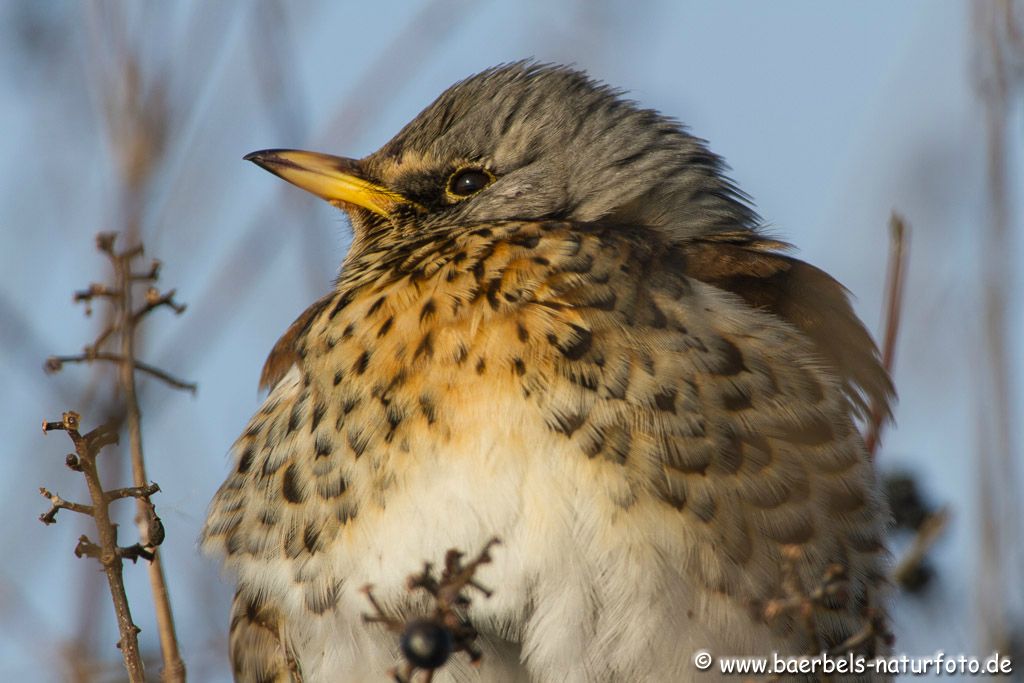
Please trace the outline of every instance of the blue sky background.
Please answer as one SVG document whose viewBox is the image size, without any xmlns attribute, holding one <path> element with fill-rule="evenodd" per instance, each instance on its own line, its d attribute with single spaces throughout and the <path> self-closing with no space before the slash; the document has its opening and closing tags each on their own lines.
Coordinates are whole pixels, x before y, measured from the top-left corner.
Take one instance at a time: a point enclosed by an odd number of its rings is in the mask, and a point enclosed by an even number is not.
<svg viewBox="0 0 1024 683">
<path fill-rule="evenodd" d="M 61 464 L 69 446 L 62 435 L 40 436 L 39 422 L 76 407 L 91 425 L 98 421 L 110 376 L 79 365 L 47 378 L 40 367 L 49 354 L 76 352 L 96 334 L 98 321 L 71 304 L 71 292 L 106 276 L 106 263 L 93 249 L 93 234 L 119 226 L 118 180 L 96 74 L 111 73 L 114 93 L 121 81 L 111 62 L 119 20 L 148 91 L 165 88 L 173 122 L 155 180 L 143 197 L 143 237 L 149 254 L 165 262 L 162 282 L 190 306 L 181 318 L 160 311 L 146 322 L 139 357 L 201 384 L 197 398 L 175 394 L 149 379 L 141 382 L 149 475 L 164 489 L 155 499 L 169 535 L 164 551 L 183 648 L 193 681 L 229 680 L 225 651 L 230 586 L 195 546 L 207 503 L 227 470 L 226 451 L 260 401 L 255 385 L 265 354 L 294 317 L 328 287 L 347 246 L 349 230 L 343 215 L 241 160 L 249 150 L 294 146 L 359 157 L 377 148 L 451 83 L 489 66 L 526 57 L 575 64 L 641 102 L 680 119 L 721 154 L 772 230 L 797 246 L 801 257 L 829 271 L 849 287 L 869 328 L 880 330 L 890 211 L 899 209 L 912 227 L 905 314 L 894 373 L 901 400 L 878 457 L 882 469 L 907 468 L 918 474 L 930 500 L 951 505 L 954 520 L 935 551 L 938 579 L 924 599 L 898 597 L 894 615 L 898 652 L 980 652 L 976 589 L 978 443 L 991 400 L 983 382 L 981 295 L 991 255 L 982 245 L 988 213 L 984 117 L 973 79 L 974 50 L 968 2 L 878 1 L 852 3 L 731 1 L 634 3 L 537 0 L 509 3 L 438 0 L 427 2 L 137 3 L 93 5 L 25 0 L 0 4 L 0 380 L 0 422 L 7 434 L 0 460 L 0 546 L 9 555 L 0 565 L 0 680 L 66 680 L 62 648 L 89 622 L 87 641 L 110 665 L 98 680 L 115 680 L 119 662 L 112 610 L 95 563 L 76 560 L 70 553 L 86 522 L 64 512 L 58 525 L 44 528 L 35 518 L 47 508 L 36 487 L 43 484 L 68 498 L 82 497 L 84 484 Z M 128 566 L 126 577 L 144 648 L 156 647 L 145 570 Z M 1018 97 L 1010 117 L 1011 187 L 1021 188 L 1022 110 Z M 1022 357 L 1020 276 L 1014 273 L 1009 306 L 1011 355 Z M 1021 192 L 1014 192 L 1012 231 L 999 253 L 1013 264 L 1021 258 Z M 1020 362 L 1010 369 L 1015 405 L 1020 405 Z M 1004 601 L 1020 615 L 1021 595 L 1010 590 Z M 124 529 L 130 529 L 131 505 L 124 505 Z M 1019 584 L 1020 564 L 1008 568 Z"/>
</svg>

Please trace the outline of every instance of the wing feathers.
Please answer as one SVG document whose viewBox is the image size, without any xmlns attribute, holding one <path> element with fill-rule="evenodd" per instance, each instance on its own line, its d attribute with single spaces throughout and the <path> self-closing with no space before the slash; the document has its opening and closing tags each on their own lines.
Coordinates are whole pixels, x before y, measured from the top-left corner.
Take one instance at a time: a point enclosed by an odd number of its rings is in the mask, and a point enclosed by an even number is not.
<svg viewBox="0 0 1024 683">
<path fill-rule="evenodd" d="M 843 382 L 846 394 L 859 417 L 867 416 L 876 405 L 887 418 L 891 416 L 890 404 L 894 394 L 893 386 L 879 359 L 878 350 L 871 337 L 852 309 L 846 289 L 824 271 L 799 260 L 773 251 L 786 245 L 754 236 L 735 234 L 728 239 L 696 241 L 687 246 L 686 271 L 689 276 L 738 295 L 750 305 L 768 310 L 796 327 L 813 342 L 822 359 L 834 369 Z"/>
</svg>

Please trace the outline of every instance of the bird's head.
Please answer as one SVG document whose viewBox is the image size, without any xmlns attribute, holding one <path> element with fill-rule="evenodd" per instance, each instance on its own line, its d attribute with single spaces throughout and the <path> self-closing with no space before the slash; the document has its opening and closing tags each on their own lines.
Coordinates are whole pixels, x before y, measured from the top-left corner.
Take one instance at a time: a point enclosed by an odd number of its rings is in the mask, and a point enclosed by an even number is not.
<svg viewBox="0 0 1024 683">
<path fill-rule="evenodd" d="M 570 68 L 520 62 L 491 69 L 453 85 L 378 151 L 360 160 L 294 150 L 265 150 L 245 157 L 266 169 L 348 211 L 358 237 L 401 226 L 419 231 L 505 220 L 560 220 L 617 223 L 656 230 L 672 241 L 754 226 L 757 217 L 724 174 L 722 161 L 672 119 L 622 98 L 621 94 Z"/>
</svg>

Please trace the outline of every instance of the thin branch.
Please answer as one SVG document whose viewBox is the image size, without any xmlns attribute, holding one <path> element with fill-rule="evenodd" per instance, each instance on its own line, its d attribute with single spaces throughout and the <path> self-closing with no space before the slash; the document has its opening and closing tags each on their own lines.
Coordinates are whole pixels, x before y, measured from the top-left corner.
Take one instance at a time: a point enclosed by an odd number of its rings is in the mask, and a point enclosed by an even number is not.
<svg viewBox="0 0 1024 683">
<path fill-rule="evenodd" d="M 131 546 L 118 548 L 118 552 L 121 557 L 136 563 L 139 558 L 144 559 L 151 563 L 155 560 L 155 550 L 151 550 L 147 547 L 139 543 L 136 543 Z"/>
<path fill-rule="evenodd" d="M 94 508 L 89 505 L 81 504 L 68 501 L 53 493 L 44 487 L 40 487 L 39 491 L 43 497 L 47 498 L 51 503 L 51 509 L 38 517 L 44 524 L 48 525 L 56 523 L 56 515 L 59 510 L 64 509 L 89 516 L 94 516 Z"/>
<path fill-rule="evenodd" d="M 179 315 L 185 312 L 187 306 L 174 301 L 174 297 L 176 290 L 172 289 L 165 293 L 161 293 L 158 289 L 151 287 L 146 291 L 146 304 L 133 314 L 133 323 L 137 324 L 143 317 L 159 307 L 164 306 L 170 307 L 175 313 Z M 131 280 L 140 280 L 140 276 L 131 275 Z"/>
<path fill-rule="evenodd" d="M 839 582 L 845 582 L 845 569 L 840 565 L 832 565 L 828 567 L 820 585 L 809 592 L 805 590 L 797 565 L 804 553 L 799 545 L 787 545 L 782 548 L 782 566 L 781 585 L 783 597 L 769 600 L 765 603 L 762 613 L 765 621 L 771 621 L 783 615 L 798 617 L 808 640 L 808 654 L 816 654 L 821 648 L 814 608 L 823 604 L 826 597 L 832 594 Z"/>
<path fill-rule="evenodd" d="M 100 448 L 116 440 L 116 434 L 111 434 L 107 426 L 101 426 L 84 436 L 79 433 L 80 417 L 76 412 L 64 412 L 61 421 L 44 422 L 43 433 L 58 430 L 67 432 L 75 447 L 76 456 L 74 461 L 69 460 L 85 477 L 92 502 L 89 513 L 84 512 L 88 506 L 78 505 L 74 507 L 55 504 L 53 494 L 48 495 L 55 507 L 41 517 L 42 522 L 49 524 L 55 521 L 56 509 L 70 509 L 93 516 L 100 543 L 94 543 L 83 535 L 75 549 L 76 556 L 86 556 L 96 558 L 103 567 L 114 605 L 120 636 L 119 644 L 130 683 L 144 683 L 145 679 L 143 662 L 139 649 L 137 636 L 140 630 L 133 622 L 124 586 L 122 571 L 122 555 L 118 548 L 116 526 L 110 518 L 109 501 L 103 489 L 97 468 L 96 457 Z"/>
<path fill-rule="evenodd" d="M 162 262 L 157 259 L 153 259 L 150 266 L 150 270 L 144 273 L 132 273 L 130 276 L 133 281 L 155 281 L 159 279 L 159 274 L 162 267 Z M 180 312 L 183 312 L 184 306 Z M 173 291 L 171 293 L 173 296 Z"/>
<path fill-rule="evenodd" d="M 813 656 L 822 652 L 824 647 L 819 635 L 815 617 L 815 610 L 827 612 L 838 606 L 847 606 L 851 599 L 847 569 L 844 565 L 836 563 L 826 567 L 819 582 L 808 591 L 799 576 L 798 564 L 802 557 L 803 551 L 799 545 L 787 545 L 782 548 L 782 574 L 781 581 L 782 597 L 771 599 L 763 603 L 755 602 L 752 606 L 758 609 L 765 621 L 771 621 L 783 616 L 797 620 L 808 640 L 807 654 Z M 862 628 L 841 643 L 827 650 L 832 657 L 863 650 L 865 645 L 873 646 L 877 640 L 891 646 L 893 638 L 889 631 L 884 612 L 873 607 L 870 592 L 865 593 L 865 606 L 860 613 L 864 621 Z M 773 682 L 783 679 L 778 675 L 773 675 L 764 680 Z M 823 675 L 818 679 L 825 683 L 832 680 L 831 676 Z"/>
<path fill-rule="evenodd" d="M 88 350 L 81 354 L 62 356 L 50 356 L 44 365 L 44 369 L 49 373 L 60 372 L 64 363 L 89 363 L 95 361 L 111 362 L 123 366 L 126 358 L 118 354 L 106 352 L 94 352 Z M 175 388 L 188 391 L 193 394 L 197 392 L 198 384 L 179 379 L 160 369 L 138 360 L 134 360 L 131 365 L 134 369 L 152 376 Z"/>
<path fill-rule="evenodd" d="M 980 232 L 983 344 L 980 354 L 980 369 L 976 374 L 980 395 L 977 433 L 979 444 L 976 472 L 980 554 L 976 579 L 982 642 L 993 649 L 1003 650 L 1012 646 L 1011 624 L 1022 597 L 1017 576 L 1021 560 L 1021 512 L 1016 486 L 1020 480 L 1019 451 L 1015 420 L 1020 411 L 1012 380 L 1018 365 L 1010 302 L 1015 289 L 1016 264 L 1012 249 L 1015 221 L 1013 190 L 1019 186 L 1012 172 L 1015 148 L 1011 115 L 1024 87 L 1024 45 L 1019 38 L 1024 30 L 1024 3 L 1015 0 L 973 4 L 975 49 L 974 82 L 984 110 L 987 194 L 985 229 Z"/>
<path fill-rule="evenodd" d="M 85 347 L 85 354 L 95 356 L 99 350 L 113 334 L 119 331 L 119 327 L 115 318 L 97 337 L 92 345 Z"/>
<path fill-rule="evenodd" d="M 129 437 L 133 484 L 140 489 L 148 485 L 142 444 L 141 415 L 135 384 L 135 369 L 141 369 L 135 357 L 135 339 L 136 325 L 145 314 L 162 305 L 168 305 L 180 312 L 172 300 L 173 290 L 163 297 L 152 287 L 147 294 L 147 303 L 138 313 L 133 311 L 132 299 L 134 282 L 131 263 L 133 257 L 142 253 L 141 246 L 136 251 L 130 250 L 112 257 L 119 290 L 118 313 L 120 330 L 120 346 L 119 385 L 124 399 Z M 179 649 L 167 584 L 159 554 L 153 550 L 148 569 L 164 665 L 160 678 L 169 683 L 185 683 L 185 667 Z M 139 532 L 148 545 L 152 540 L 148 536 L 154 527 L 149 521 L 153 515 L 147 499 L 137 498 Z M 160 371 L 165 382 L 170 377 Z"/>
<path fill-rule="evenodd" d="M 877 638 L 889 639 L 888 627 L 883 612 L 870 607 L 866 612 L 865 624 L 861 629 L 839 644 L 829 650 L 830 657 L 836 657 L 859 650 L 862 646 L 874 642 Z"/>
<path fill-rule="evenodd" d="M 890 221 L 890 244 L 886 291 L 886 317 L 882 351 L 882 362 L 887 374 L 891 374 L 893 369 L 903 302 L 904 279 L 907 257 L 907 237 L 908 229 L 903 218 L 894 212 Z M 880 401 L 873 406 L 865 443 L 869 458 L 874 459 L 880 440 L 880 436 L 886 413 L 884 401 Z"/>
<path fill-rule="evenodd" d="M 946 528 L 950 518 L 950 513 L 948 507 L 942 507 L 928 515 L 918 529 L 907 551 L 896 564 L 891 573 L 893 582 L 899 585 L 903 585 L 907 577 L 911 575 L 922 563 L 927 552 Z"/>
<path fill-rule="evenodd" d="M 430 683 L 436 670 L 444 665 L 452 654 L 462 651 L 467 654 L 472 664 L 477 664 L 483 655 L 475 643 L 478 633 L 465 614 L 472 601 L 463 592 L 468 587 L 474 588 L 489 598 L 493 593 L 478 583 L 474 577 L 481 565 L 491 562 L 490 550 L 501 541 L 493 537 L 470 562 L 462 564 L 463 553 L 455 549 L 448 550 L 445 557 L 445 566 L 439 578 L 435 578 L 432 565 L 426 562 L 422 571 L 407 578 L 407 590 L 423 590 L 433 598 L 435 605 L 430 615 L 402 620 L 389 616 L 373 594 L 371 585 L 364 586 L 362 590 L 373 609 L 373 614 L 363 614 L 363 623 L 380 623 L 394 633 L 401 634 L 400 649 L 405 661 L 388 673 L 396 683 L 411 683 L 417 671 L 423 672 L 423 683 Z"/>
<path fill-rule="evenodd" d="M 84 303 L 86 307 L 85 310 L 87 316 L 90 316 L 92 312 L 92 301 L 99 298 L 115 299 L 117 295 L 116 291 L 112 290 L 105 285 L 98 283 L 91 283 L 87 289 L 74 292 L 72 300 L 76 303 Z"/>
<path fill-rule="evenodd" d="M 106 492 L 107 496 L 109 500 L 115 500 L 128 497 L 139 498 L 147 498 L 160 491 L 160 487 L 155 483 L 150 483 L 149 485 L 138 487 L 129 487 L 110 490 Z"/>
<path fill-rule="evenodd" d="M 138 324 L 151 312 L 166 306 L 180 315 L 186 307 L 174 300 L 175 290 L 162 293 L 153 285 L 147 288 L 143 305 L 136 310 L 132 304 L 133 289 L 139 282 L 154 282 L 159 275 L 160 263 L 154 260 L 146 272 L 133 271 L 133 261 L 144 253 L 141 244 L 117 251 L 115 233 L 100 233 L 96 239 L 97 248 L 110 258 L 115 278 L 115 286 L 95 285 L 77 293 L 75 299 L 89 307 L 95 298 L 101 297 L 113 304 L 115 318 L 82 354 L 49 357 L 44 366 L 48 372 L 58 372 L 65 363 L 91 363 L 96 361 L 115 363 L 118 368 L 118 384 L 124 400 L 124 416 L 129 436 L 133 486 L 106 492 L 105 504 L 123 498 L 135 498 L 138 512 L 136 518 L 142 542 L 115 550 L 118 560 L 127 559 L 135 562 L 141 558 L 149 561 L 148 569 L 164 663 L 161 678 L 168 683 L 184 683 L 185 670 L 178 646 L 165 576 L 156 546 L 164 541 L 165 529 L 148 497 L 160 489 L 147 481 L 141 441 L 141 416 L 135 384 L 135 372 L 147 373 L 173 387 L 196 393 L 196 386 L 135 358 L 135 337 Z M 76 550 L 78 554 L 91 555 L 99 552 L 96 545 L 83 536 Z M 103 350 L 103 346 L 112 339 L 116 332 L 120 345 L 118 352 Z M 62 506 L 56 506 L 42 516 L 44 522 L 51 523 Z M 80 456 L 68 466 L 85 467 Z M 59 428 L 57 423 L 47 423 L 44 428 Z"/>
</svg>

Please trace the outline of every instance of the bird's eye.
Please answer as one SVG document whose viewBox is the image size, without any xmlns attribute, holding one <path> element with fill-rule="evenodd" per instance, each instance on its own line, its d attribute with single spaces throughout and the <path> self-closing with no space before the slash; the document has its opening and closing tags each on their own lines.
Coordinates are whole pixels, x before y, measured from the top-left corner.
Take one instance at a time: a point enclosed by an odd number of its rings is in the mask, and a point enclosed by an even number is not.
<svg viewBox="0 0 1024 683">
<path fill-rule="evenodd" d="M 458 170 L 449 178 L 447 190 L 449 194 L 458 199 L 465 198 L 478 192 L 490 184 L 494 181 L 494 176 L 489 172 L 482 169 L 471 168 Z"/>
</svg>

